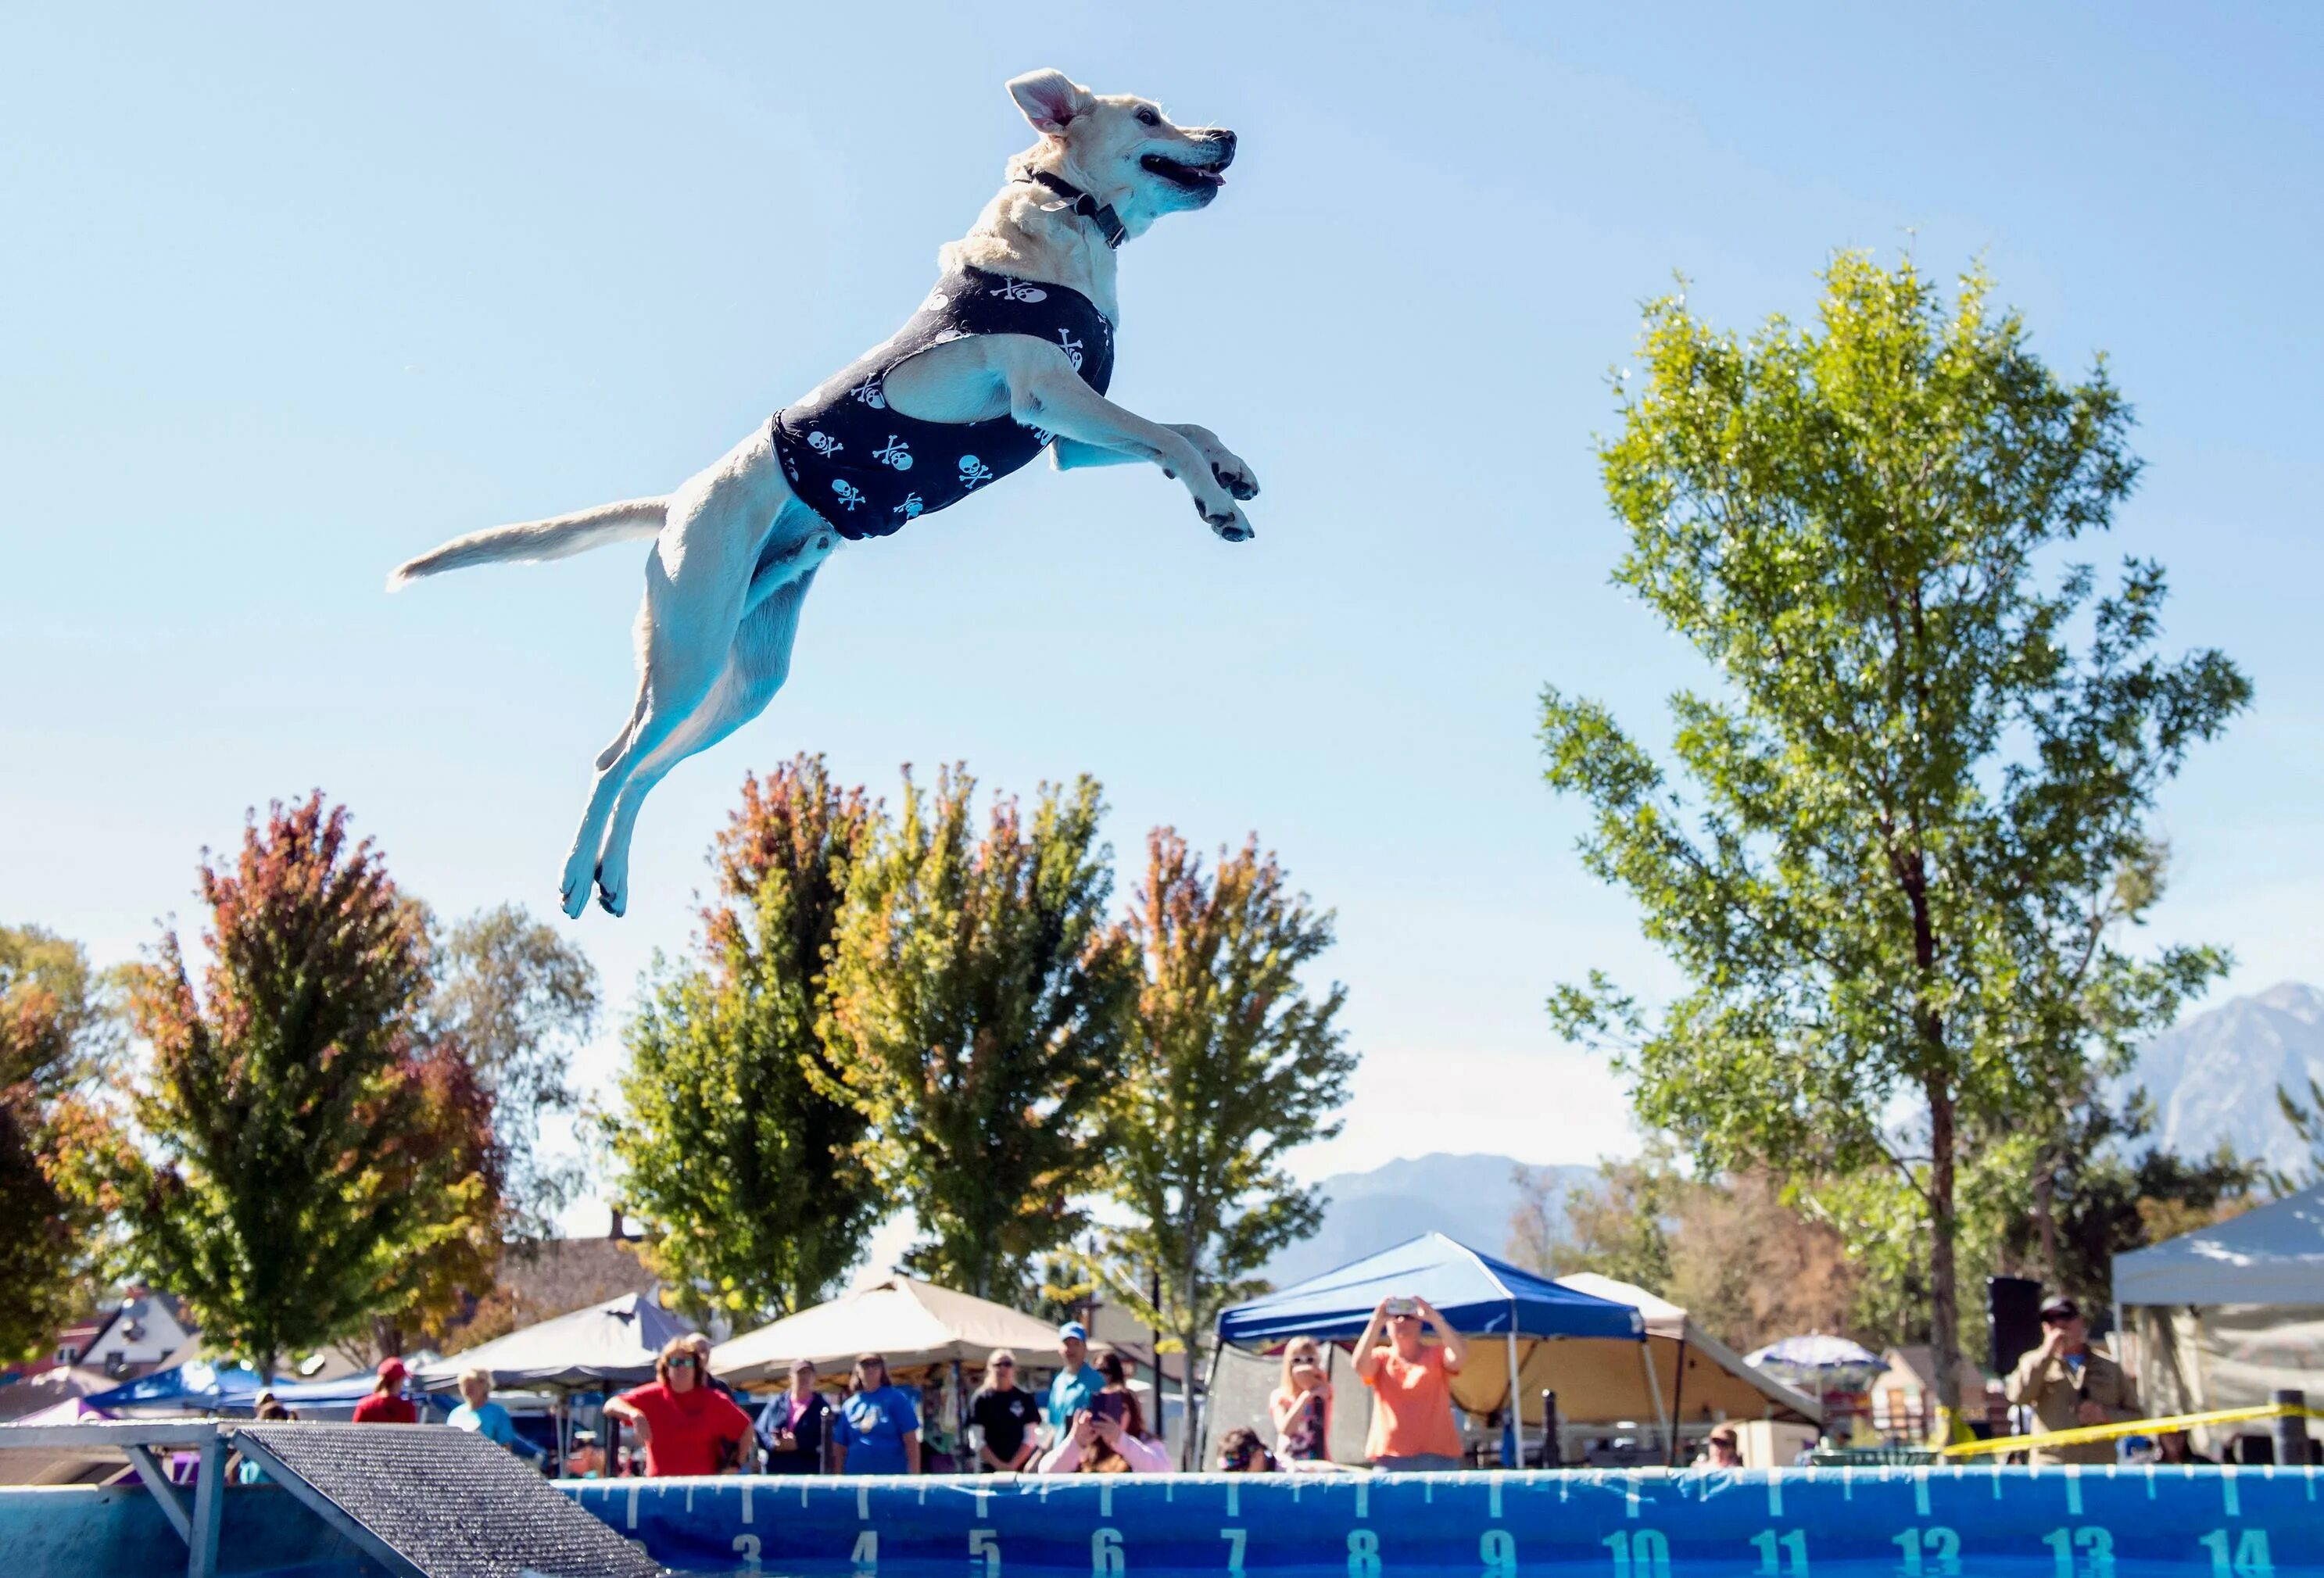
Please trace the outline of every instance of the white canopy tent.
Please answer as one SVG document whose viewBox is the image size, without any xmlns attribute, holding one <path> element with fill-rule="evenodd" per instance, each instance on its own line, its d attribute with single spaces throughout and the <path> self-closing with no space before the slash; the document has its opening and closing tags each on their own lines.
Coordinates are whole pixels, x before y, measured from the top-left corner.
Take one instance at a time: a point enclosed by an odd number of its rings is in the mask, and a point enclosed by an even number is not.
<svg viewBox="0 0 2324 1578">
<path fill-rule="evenodd" d="M 1768 1418 L 1821 1424 L 1821 1405 L 1760 1370 L 1695 1324 L 1685 1310 L 1636 1286 L 1591 1272 L 1557 1278 L 1559 1285 L 1639 1309 L 1655 1358 L 1655 1373 L 1663 1393 L 1661 1407 L 1674 1426 L 1689 1433 L 1707 1431 L 1716 1420 Z M 1641 1407 L 1627 1370 L 1600 1354 L 1593 1357 L 1587 1343 L 1548 1344 L 1527 1371 L 1528 1423 L 1538 1423 L 1538 1389 L 1558 1389 L 1561 1412 L 1575 1421 L 1637 1417 Z"/>
<path fill-rule="evenodd" d="M 884 1358 L 891 1372 L 957 1363 L 981 1365 L 996 1349 L 1010 1349 L 1030 1367 L 1056 1364 L 1056 1331 L 1045 1322 L 999 1304 L 912 1278 L 898 1276 L 731 1339 L 713 1351 L 711 1369 L 719 1378 L 736 1387 L 762 1387 L 784 1382 L 793 1361 L 808 1359 L 825 1378 L 842 1374 L 860 1353 L 877 1352 Z"/>
<path fill-rule="evenodd" d="M 2265 1404 L 2273 1389 L 2305 1389 L 2313 1402 L 2324 1395 L 2324 1183 L 2228 1220 L 2114 1259 L 2114 1297 L 2136 1339 L 2143 1400 L 2157 1414 Z"/>
<path fill-rule="evenodd" d="M 632 1293 L 527 1326 L 456 1354 L 417 1367 L 412 1384 L 429 1391 L 450 1389 L 463 1371 L 475 1366 L 490 1371 L 495 1389 L 543 1387 L 562 1389 L 616 1389 L 653 1380 L 655 1361 L 669 1340 L 695 1329 L 647 1296 Z"/>
</svg>

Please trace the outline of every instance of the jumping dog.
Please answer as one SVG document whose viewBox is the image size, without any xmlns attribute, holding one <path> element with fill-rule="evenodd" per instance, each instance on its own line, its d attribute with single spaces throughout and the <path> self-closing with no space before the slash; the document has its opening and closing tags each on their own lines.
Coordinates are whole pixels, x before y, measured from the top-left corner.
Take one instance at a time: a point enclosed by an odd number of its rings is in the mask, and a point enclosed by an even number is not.
<svg viewBox="0 0 2324 1578">
<path fill-rule="evenodd" d="M 1258 494 L 1253 470 L 1202 426 L 1155 423 L 1104 398 L 1118 321 L 1115 249 L 1169 213 L 1208 206 L 1236 152 L 1231 131 L 1176 126 L 1151 100 L 1093 94 L 1054 69 L 1015 78 L 1007 88 L 1039 140 L 1009 164 L 1008 180 L 964 237 L 941 249 L 937 287 L 897 337 L 776 417 L 667 496 L 633 500 L 463 536 L 397 568 L 388 586 L 481 562 L 551 560 L 623 540 L 654 539 L 636 632 L 641 675 L 629 719 L 595 761 L 596 777 L 562 874 L 562 908 L 577 918 L 594 885 L 601 906 L 617 917 L 626 909 L 630 842 L 643 798 L 680 761 L 712 745 L 761 712 L 785 681 L 802 603 L 820 566 L 844 541 L 885 534 L 991 482 L 1046 448 L 1057 469 L 1147 461 L 1185 486 L 1202 520 L 1228 542 L 1252 535 L 1237 502 Z"/>
</svg>

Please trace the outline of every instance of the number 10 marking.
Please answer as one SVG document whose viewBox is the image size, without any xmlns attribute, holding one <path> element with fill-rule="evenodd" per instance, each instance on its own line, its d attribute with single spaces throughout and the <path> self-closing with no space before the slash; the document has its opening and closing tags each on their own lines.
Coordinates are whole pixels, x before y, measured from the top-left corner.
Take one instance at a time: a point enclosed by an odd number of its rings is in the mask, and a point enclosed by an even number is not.
<svg viewBox="0 0 2324 1578">
<path fill-rule="evenodd" d="M 1658 1530 L 1640 1529 L 1607 1536 L 1600 1543 L 1611 1551 L 1614 1578 L 1670 1578 L 1670 1558 L 1666 1537 Z"/>
</svg>

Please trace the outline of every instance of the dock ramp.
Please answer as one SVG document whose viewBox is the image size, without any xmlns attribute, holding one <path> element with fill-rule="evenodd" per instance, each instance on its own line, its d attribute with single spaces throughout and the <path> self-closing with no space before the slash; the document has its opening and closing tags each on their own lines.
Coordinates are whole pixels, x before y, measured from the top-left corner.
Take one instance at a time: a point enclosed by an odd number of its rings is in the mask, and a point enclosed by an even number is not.
<svg viewBox="0 0 2324 1578">
<path fill-rule="evenodd" d="M 223 1485 L 226 1457 L 238 1452 L 390 1578 L 661 1578 L 659 1564 L 509 1452 L 472 1434 L 445 1426 L 171 1420 L 22 1427 L 24 1445 L 104 1446 L 121 1451 L 136 1465 L 171 1527 L 187 1542 L 189 1578 L 211 1578 L 232 1564 L 218 1561 L 226 1501 L 237 1494 Z M 152 1453 L 187 1447 L 198 1451 L 202 1470 L 191 1496 L 171 1483 Z"/>
</svg>

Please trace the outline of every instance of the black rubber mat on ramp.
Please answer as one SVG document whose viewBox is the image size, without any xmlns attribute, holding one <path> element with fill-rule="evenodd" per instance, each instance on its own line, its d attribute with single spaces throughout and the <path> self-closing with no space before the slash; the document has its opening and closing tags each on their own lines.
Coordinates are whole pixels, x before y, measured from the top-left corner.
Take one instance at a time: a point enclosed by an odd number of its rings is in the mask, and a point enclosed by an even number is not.
<svg viewBox="0 0 2324 1578">
<path fill-rule="evenodd" d="M 391 1555 L 424 1578 L 519 1578 L 529 1573 L 549 1578 L 659 1578 L 661 1569 L 638 1548 L 558 1490 L 525 1462 L 480 1436 L 447 1426 L 289 1423 L 245 1426 L 235 1431 L 236 1444 L 254 1444 L 299 1483 L 286 1489 L 315 1492 L 383 1547 L 374 1556 Z"/>
</svg>

